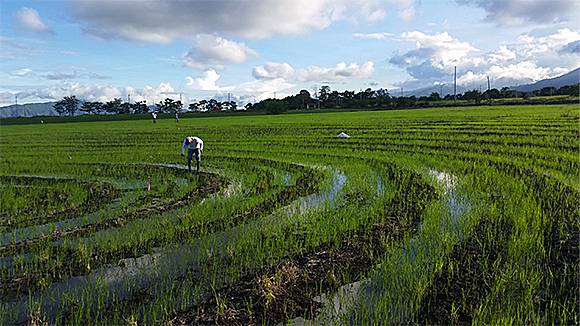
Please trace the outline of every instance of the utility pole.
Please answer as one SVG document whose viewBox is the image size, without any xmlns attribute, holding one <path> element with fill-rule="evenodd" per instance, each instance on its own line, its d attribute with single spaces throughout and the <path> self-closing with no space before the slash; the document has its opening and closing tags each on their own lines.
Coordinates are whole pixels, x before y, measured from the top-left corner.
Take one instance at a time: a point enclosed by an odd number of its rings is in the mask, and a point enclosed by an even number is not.
<svg viewBox="0 0 580 326">
<path fill-rule="evenodd" d="M 128 94 L 128 103 L 130 104 L 131 103 L 130 98 L 130 94 Z"/>
<path fill-rule="evenodd" d="M 491 106 L 491 98 L 490 83 L 489 76 L 487 76 L 488 88 L 488 93 L 489 103 Z"/>
<path fill-rule="evenodd" d="M 15 95 L 15 105 L 18 105 L 17 99 L 18 97 L 19 96 Z"/>
<path fill-rule="evenodd" d="M 456 98 L 456 67 L 455 65 L 454 72 L 454 94 L 453 99 L 455 104 Z"/>
</svg>

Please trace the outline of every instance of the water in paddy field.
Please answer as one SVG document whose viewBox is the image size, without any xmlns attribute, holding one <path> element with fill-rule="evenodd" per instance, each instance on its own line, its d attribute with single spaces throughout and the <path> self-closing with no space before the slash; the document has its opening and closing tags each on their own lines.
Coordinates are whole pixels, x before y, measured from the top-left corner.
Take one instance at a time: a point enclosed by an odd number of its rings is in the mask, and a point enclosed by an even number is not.
<svg viewBox="0 0 580 326">
<path fill-rule="evenodd" d="M 409 298 L 423 278 L 431 274 L 434 267 L 434 259 L 440 256 L 441 249 L 439 245 L 441 233 L 447 234 L 455 242 L 460 240 L 463 235 L 463 224 L 468 222 L 471 208 L 471 202 L 457 190 L 457 178 L 453 175 L 432 169 L 424 171 L 427 177 L 442 189 L 442 195 L 437 204 L 442 208 L 444 213 L 440 219 L 441 232 L 430 232 L 422 228 L 418 231 L 416 235 L 405 243 L 382 265 L 376 266 L 370 276 L 363 280 L 344 285 L 333 293 L 325 293 L 313 299 L 325 305 L 314 319 L 308 320 L 300 317 L 289 321 L 285 324 L 298 325 L 350 325 L 359 323 L 360 316 L 374 316 L 376 320 L 382 320 L 386 324 L 405 324 L 409 322 L 414 311 L 410 304 Z"/>
<path fill-rule="evenodd" d="M 111 183 L 120 189 L 124 189 L 128 190 L 135 189 L 134 191 L 127 191 L 107 205 L 90 213 L 82 213 L 75 217 L 40 225 L 34 225 L 0 233 L 0 246 L 4 246 L 13 243 L 19 242 L 38 237 L 58 231 L 64 231 L 80 226 L 98 222 L 109 217 L 118 215 L 120 210 L 130 202 L 136 201 L 139 196 L 143 195 L 142 189 L 146 189 L 147 185 L 147 180 L 132 180 L 109 178 L 103 178 L 98 180 Z M 68 178 L 64 176 L 42 175 L 24 175 L 20 177 L 31 177 L 49 179 L 65 179 Z M 180 178 L 174 181 L 180 185 L 187 186 L 187 180 Z"/>
<path fill-rule="evenodd" d="M 27 318 L 28 308 L 32 302 L 41 302 L 41 312 L 48 318 L 48 322 L 54 321 L 68 300 L 85 300 L 94 301 L 93 296 L 101 295 L 101 307 L 129 296 L 134 292 L 145 287 L 150 287 L 152 293 L 164 291 L 180 284 L 176 279 L 207 260 L 207 252 L 211 251 L 213 257 L 224 257 L 228 247 L 235 247 L 240 236 L 271 224 L 279 223 L 282 217 L 314 209 L 331 201 L 341 194 L 348 177 L 337 170 L 332 170 L 329 184 L 320 192 L 299 198 L 289 205 L 265 217 L 232 228 L 224 232 L 218 232 L 195 239 L 187 243 L 175 244 L 162 248 L 155 248 L 153 253 L 134 259 L 123 259 L 117 264 L 112 264 L 94 271 L 86 276 L 72 277 L 51 286 L 40 293 L 24 297 L 2 305 L 2 310 L 18 312 L 14 317 L 20 323 L 25 322 Z M 234 195 L 242 189 L 234 184 L 218 194 L 206 198 L 204 202 L 217 201 Z M 179 208 L 165 213 L 164 218 L 175 219 L 182 213 Z M 292 176 L 282 176 L 280 180 L 289 184 Z M 93 309 L 97 308 L 96 302 L 91 302 Z M 217 260 L 216 264 L 226 264 Z M 98 231 L 104 233 L 112 230 Z M 193 297 L 188 299 L 193 302 Z"/>
</svg>

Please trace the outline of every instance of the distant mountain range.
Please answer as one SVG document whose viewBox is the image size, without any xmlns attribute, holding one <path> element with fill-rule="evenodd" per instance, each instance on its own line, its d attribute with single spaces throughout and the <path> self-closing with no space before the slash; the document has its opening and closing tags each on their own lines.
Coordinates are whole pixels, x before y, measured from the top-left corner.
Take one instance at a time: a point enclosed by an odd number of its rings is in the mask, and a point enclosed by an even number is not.
<svg viewBox="0 0 580 326">
<path fill-rule="evenodd" d="M 524 92 L 529 92 L 552 86 L 558 89 L 564 86 L 573 85 L 580 83 L 580 67 L 568 73 L 554 78 L 541 80 L 531 84 L 512 86 L 508 87 L 512 90 L 516 90 Z M 435 92 L 443 96 L 447 94 L 453 94 L 453 84 L 446 84 L 442 86 L 434 86 L 415 90 L 407 92 L 404 92 L 404 96 L 414 96 L 418 97 L 425 96 L 430 96 L 430 94 Z M 456 94 L 464 93 L 470 89 L 457 85 Z M 392 92 L 391 96 L 400 96 L 396 92 Z M 480 90 L 483 92 L 488 88 Z"/>
<path fill-rule="evenodd" d="M 45 103 L 16 104 L 0 107 L 0 118 L 19 117 L 50 116 L 58 116 L 59 114 L 53 109 L 53 104 L 57 102 L 49 102 Z M 527 92 L 552 86 L 558 89 L 567 85 L 574 85 L 580 83 L 580 67 L 568 73 L 554 78 L 541 80 L 532 84 L 513 86 L 509 89 Z M 442 85 L 424 88 L 411 91 L 404 91 L 403 96 L 428 96 L 432 93 L 447 94 L 453 94 L 453 85 Z M 468 90 L 464 87 L 457 85 L 456 94 L 461 94 Z M 390 96 L 402 96 L 394 91 Z"/>
<path fill-rule="evenodd" d="M 526 92 L 530 92 L 536 90 L 540 90 L 545 87 L 549 87 L 553 86 L 557 89 L 567 85 L 574 85 L 580 83 L 580 67 L 568 73 L 554 78 L 541 80 L 532 84 L 522 85 L 509 87 L 511 89 Z"/>
<path fill-rule="evenodd" d="M 428 97 L 433 93 L 438 93 L 442 97 L 448 94 L 454 95 L 454 91 L 453 84 L 445 84 L 443 85 L 433 86 L 419 89 L 407 92 L 404 92 L 404 96 L 414 96 L 418 98 L 422 96 Z M 455 94 L 460 94 L 465 93 L 468 89 L 457 84 Z M 392 93 L 391 92 L 391 96 L 401 96 L 396 91 Z"/>
<path fill-rule="evenodd" d="M 50 102 L 46 103 L 38 103 L 20 104 L 16 104 L 5 106 L 0 108 L 0 118 L 19 117 L 49 116 L 58 116 L 59 114 L 53 109 L 53 104 L 57 102 Z"/>
</svg>

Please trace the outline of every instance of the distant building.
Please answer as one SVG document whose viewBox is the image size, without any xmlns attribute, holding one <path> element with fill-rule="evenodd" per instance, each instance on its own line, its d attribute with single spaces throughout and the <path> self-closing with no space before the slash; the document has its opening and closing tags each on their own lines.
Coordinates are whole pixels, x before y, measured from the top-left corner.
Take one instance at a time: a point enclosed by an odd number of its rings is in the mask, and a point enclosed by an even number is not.
<svg viewBox="0 0 580 326">
<path fill-rule="evenodd" d="M 307 105 L 306 109 L 310 110 L 313 109 L 317 109 L 317 104 L 312 102 L 313 103 L 307 103 Z"/>
</svg>

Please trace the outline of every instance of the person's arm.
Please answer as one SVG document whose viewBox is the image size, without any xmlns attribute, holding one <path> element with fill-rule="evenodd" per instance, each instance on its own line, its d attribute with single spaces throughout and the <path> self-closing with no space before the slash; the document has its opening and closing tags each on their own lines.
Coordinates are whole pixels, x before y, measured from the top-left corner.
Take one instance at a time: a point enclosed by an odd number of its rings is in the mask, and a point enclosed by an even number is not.
<svg viewBox="0 0 580 326">
<path fill-rule="evenodd" d="M 187 137 L 184 141 L 183 145 L 182 146 L 182 153 L 181 155 L 183 156 L 185 152 L 185 148 L 187 147 Z"/>
<path fill-rule="evenodd" d="M 200 151 L 204 151 L 203 150 L 204 143 L 203 140 L 199 139 L 198 141 L 200 144 Z"/>
</svg>

